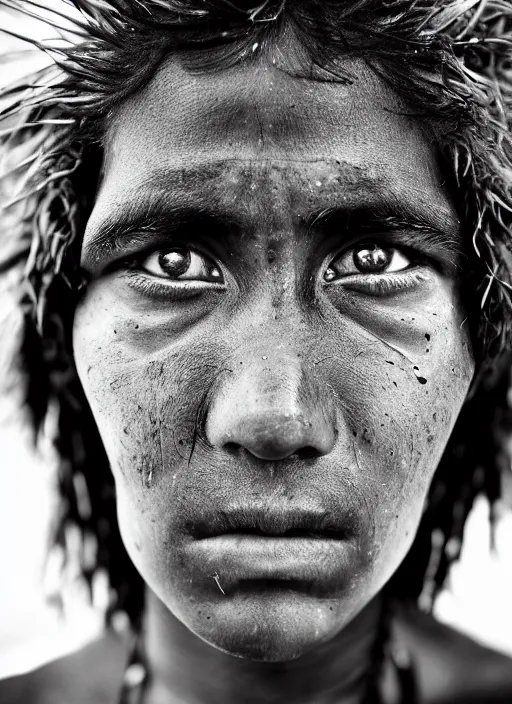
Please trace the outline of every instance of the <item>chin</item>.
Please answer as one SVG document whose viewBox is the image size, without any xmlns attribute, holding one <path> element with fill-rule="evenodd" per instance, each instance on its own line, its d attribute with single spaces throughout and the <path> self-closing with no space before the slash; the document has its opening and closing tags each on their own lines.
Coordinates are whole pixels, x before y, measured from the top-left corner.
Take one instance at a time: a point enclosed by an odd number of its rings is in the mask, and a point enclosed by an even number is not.
<svg viewBox="0 0 512 704">
<path fill-rule="evenodd" d="M 215 648 L 235 657 L 264 662 L 287 662 L 299 658 L 335 636 L 343 627 L 348 619 L 340 619 L 333 601 L 315 599 L 287 592 L 276 594 L 270 592 L 266 594 L 234 596 L 228 598 L 225 603 L 219 602 L 204 611 L 190 622 L 186 618 L 185 625 L 199 637 Z"/>
</svg>

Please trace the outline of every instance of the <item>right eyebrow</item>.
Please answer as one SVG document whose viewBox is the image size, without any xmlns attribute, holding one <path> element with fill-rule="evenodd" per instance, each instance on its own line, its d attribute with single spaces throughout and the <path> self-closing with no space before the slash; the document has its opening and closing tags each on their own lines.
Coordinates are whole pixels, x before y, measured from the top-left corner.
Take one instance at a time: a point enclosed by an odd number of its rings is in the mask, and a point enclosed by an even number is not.
<svg viewBox="0 0 512 704">
<path fill-rule="evenodd" d="M 144 203 L 131 201 L 123 209 L 121 213 L 112 215 L 104 220 L 90 232 L 86 232 L 82 252 L 82 265 L 85 269 L 92 268 L 97 264 L 108 260 L 131 249 L 139 248 L 148 242 L 150 236 L 152 246 L 156 240 L 171 241 L 179 233 L 189 233 L 202 224 L 208 225 L 210 231 L 219 232 L 230 227 L 227 218 L 214 214 L 205 207 L 198 205 L 193 206 L 171 202 L 169 198 L 159 193 L 151 195 Z"/>
</svg>

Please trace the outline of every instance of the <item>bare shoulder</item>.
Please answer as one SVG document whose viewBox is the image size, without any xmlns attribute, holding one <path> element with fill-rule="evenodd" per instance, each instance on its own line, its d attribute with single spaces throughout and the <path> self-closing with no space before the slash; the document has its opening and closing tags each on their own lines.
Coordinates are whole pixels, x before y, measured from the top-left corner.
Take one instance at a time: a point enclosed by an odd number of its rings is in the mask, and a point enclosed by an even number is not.
<svg viewBox="0 0 512 704">
<path fill-rule="evenodd" d="M 31 672 L 0 681 L 0 704 L 80 704 L 112 704 L 116 702 L 118 688 L 122 678 L 126 654 L 126 639 L 110 633 L 74 653 L 51 662 Z"/>
<path fill-rule="evenodd" d="M 412 609 L 398 609 L 395 627 L 397 636 L 408 648 L 413 658 L 418 674 L 420 688 L 427 704 L 510 704 L 512 700 L 512 659 L 505 655 L 482 645 L 451 627 L 441 623 L 431 616 Z"/>
</svg>

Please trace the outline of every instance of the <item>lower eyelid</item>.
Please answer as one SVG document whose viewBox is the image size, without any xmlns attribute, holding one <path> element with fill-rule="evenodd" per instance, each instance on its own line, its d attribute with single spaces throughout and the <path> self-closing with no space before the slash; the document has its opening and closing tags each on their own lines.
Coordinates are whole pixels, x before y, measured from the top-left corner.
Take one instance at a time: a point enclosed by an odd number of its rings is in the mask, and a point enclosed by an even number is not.
<svg viewBox="0 0 512 704">
<path fill-rule="evenodd" d="M 341 286 L 350 290 L 359 291 L 366 293 L 391 293 L 397 291 L 411 289 L 429 280 L 429 276 L 425 269 L 416 266 L 412 269 L 407 269 L 403 271 L 379 274 L 365 274 L 349 275 L 328 283 L 323 284 L 325 288 Z"/>
<path fill-rule="evenodd" d="M 168 280 L 132 269 L 124 272 L 123 276 L 131 288 L 146 294 L 164 298 L 173 298 L 173 294 L 177 299 L 184 298 L 193 297 L 207 291 L 216 291 L 225 290 L 225 283 L 186 280 L 180 281 Z"/>
</svg>

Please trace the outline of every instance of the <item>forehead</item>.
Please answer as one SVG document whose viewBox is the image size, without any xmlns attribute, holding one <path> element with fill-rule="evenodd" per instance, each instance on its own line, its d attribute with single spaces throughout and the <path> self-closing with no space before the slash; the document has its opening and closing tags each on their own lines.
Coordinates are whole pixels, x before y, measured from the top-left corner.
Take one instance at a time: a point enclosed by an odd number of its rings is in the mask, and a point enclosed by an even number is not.
<svg viewBox="0 0 512 704">
<path fill-rule="evenodd" d="M 364 185 L 367 190 L 385 190 L 387 197 L 397 199 L 407 198 L 436 213 L 454 216 L 443 187 L 435 150 L 418 124 L 407 115 L 407 109 L 387 86 L 361 62 L 347 62 L 347 67 L 356 79 L 352 85 L 315 81 L 293 76 L 275 67 L 272 61 L 239 65 L 222 71 L 195 72 L 185 69 L 177 57 L 171 57 L 163 64 L 150 83 L 118 109 L 107 131 L 104 176 L 93 219 L 140 198 L 147 191 L 177 191 L 191 188 L 187 175 L 193 174 L 193 184 L 201 186 L 201 173 L 209 183 L 233 171 L 233 164 L 275 163 L 289 175 L 289 187 L 304 188 L 298 184 L 301 175 L 316 180 L 322 166 L 335 171 L 337 184 L 355 193 Z"/>
</svg>

